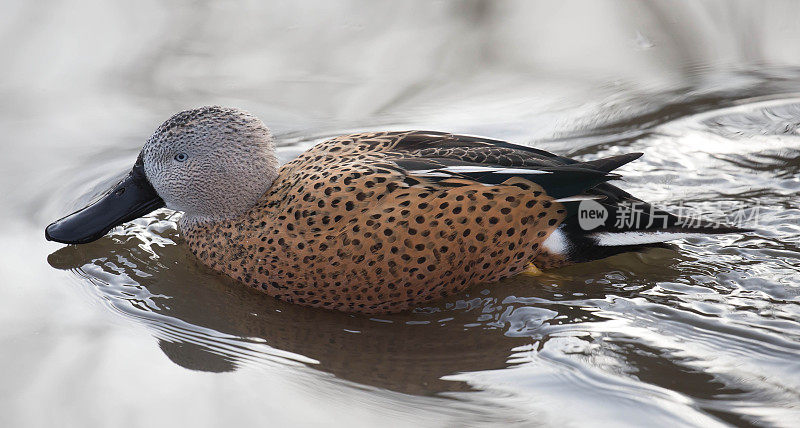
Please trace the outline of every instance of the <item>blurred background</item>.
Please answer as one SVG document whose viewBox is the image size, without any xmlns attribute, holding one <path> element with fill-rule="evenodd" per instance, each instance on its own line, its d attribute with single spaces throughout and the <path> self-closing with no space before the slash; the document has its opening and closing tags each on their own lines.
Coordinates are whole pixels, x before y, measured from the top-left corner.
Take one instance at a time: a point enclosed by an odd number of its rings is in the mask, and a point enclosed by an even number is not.
<svg viewBox="0 0 800 428">
<path fill-rule="evenodd" d="M 38 1 L 0 0 L 0 238 L 0 423 L 4 426 L 124 426 L 300 424 L 452 426 L 466 424 L 790 425 L 800 419 L 799 245 L 800 4 L 793 1 L 404 1 Z M 244 290 L 201 269 L 183 252 L 171 213 L 163 211 L 117 230 L 96 244 L 75 248 L 44 242 L 43 226 L 101 193 L 132 164 L 142 144 L 162 121 L 179 110 L 212 104 L 242 107 L 259 116 L 278 136 L 283 161 L 324 138 L 346 132 L 377 129 L 425 129 L 484 135 L 583 158 L 643 150 L 645 158 L 624 168 L 626 190 L 666 207 L 684 203 L 723 215 L 708 202 L 759 210 L 758 235 L 686 240 L 674 250 L 627 256 L 483 288 L 407 315 L 371 319 L 292 307 Z"/>
</svg>

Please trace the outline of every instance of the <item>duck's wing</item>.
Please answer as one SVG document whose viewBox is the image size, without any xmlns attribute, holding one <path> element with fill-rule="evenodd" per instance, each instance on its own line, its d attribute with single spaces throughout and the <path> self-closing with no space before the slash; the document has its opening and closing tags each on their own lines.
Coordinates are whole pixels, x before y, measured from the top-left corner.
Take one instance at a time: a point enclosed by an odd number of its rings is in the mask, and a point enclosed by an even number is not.
<svg viewBox="0 0 800 428">
<path fill-rule="evenodd" d="M 411 176 L 445 185 L 456 185 L 460 183 L 477 182 L 488 185 L 508 184 L 521 185 L 520 179 L 532 182 L 540 186 L 550 197 L 563 204 L 567 211 L 567 216 L 553 237 L 559 254 L 568 262 L 586 261 L 694 235 L 740 232 L 745 230 L 708 221 L 704 219 L 680 217 L 656 208 L 606 181 L 622 178 L 611 171 L 640 157 L 643 153 L 631 153 L 583 162 L 538 149 L 486 138 L 427 131 L 407 133 L 388 150 L 397 154 L 389 159 Z M 582 222 L 579 215 L 585 207 L 599 209 L 605 216 L 601 223 Z"/>
<path fill-rule="evenodd" d="M 454 134 L 431 131 L 413 131 L 403 135 L 392 145 L 391 150 L 407 153 L 422 157 L 432 157 L 455 158 L 470 162 L 484 163 L 484 162 L 507 166 L 528 164 L 532 166 L 557 165 L 576 163 L 575 160 L 531 147 L 509 143 L 509 142 L 481 137 Z"/>
<path fill-rule="evenodd" d="M 406 134 L 388 149 L 389 160 L 404 170 L 406 174 L 444 185 L 454 185 L 467 182 L 476 182 L 487 185 L 509 184 L 514 185 L 515 179 L 523 179 L 537 184 L 553 199 L 562 199 L 590 197 L 582 193 L 619 176 L 610 171 L 639 157 L 641 153 L 633 153 L 587 162 L 581 162 L 538 149 L 497 140 L 478 137 L 427 131 L 417 131 Z M 605 198 L 596 194 L 596 198 Z"/>
</svg>

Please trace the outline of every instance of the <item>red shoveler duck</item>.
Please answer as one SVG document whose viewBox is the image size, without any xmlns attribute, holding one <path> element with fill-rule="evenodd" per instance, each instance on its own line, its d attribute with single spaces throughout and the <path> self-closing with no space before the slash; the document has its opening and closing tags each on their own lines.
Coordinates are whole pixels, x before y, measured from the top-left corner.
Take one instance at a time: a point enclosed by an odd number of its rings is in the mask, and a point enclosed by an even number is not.
<svg viewBox="0 0 800 428">
<path fill-rule="evenodd" d="M 211 106 L 180 112 L 161 125 L 146 143 L 128 176 L 95 203 L 47 226 L 46 239 L 71 244 L 83 244 L 97 239 L 114 227 L 164 206 L 183 213 L 178 225 L 190 250 L 202 263 L 249 286 L 289 302 L 350 312 L 383 313 L 400 311 L 458 292 L 478 283 L 490 283 L 526 271 L 551 268 L 637 250 L 700 233 L 727 233 L 741 230 L 704 223 L 686 224 L 680 217 L 658 210 L 607 182 L 620 177 L 611 171 L 641 156 L 638 152 L 583 162 L 526 146 L 484 138 L 429 131 L 371 132 L 336 137 L 317 145 L 279 168 L 272 134 L 259 119 L 240 109 Z M 600 220 L 581 221 L 581 204 L 590 204 Z M 617 221 L 624 210 L 635 212 L 635 221 Z"/>
</svg>

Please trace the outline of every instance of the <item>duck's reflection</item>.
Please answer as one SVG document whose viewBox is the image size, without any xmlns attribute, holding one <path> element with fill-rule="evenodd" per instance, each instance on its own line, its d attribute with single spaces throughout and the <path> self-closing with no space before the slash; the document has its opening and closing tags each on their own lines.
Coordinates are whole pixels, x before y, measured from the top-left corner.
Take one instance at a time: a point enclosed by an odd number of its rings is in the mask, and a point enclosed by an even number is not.
<svg viewBox="0 0 800 428">
<path fill-rule="evenodd" d="M 563 268 L 560 273 L 533 277 L 517 277 L 486 289 L 480 286 L 471 293 L 414 312 L 375 318 L 290 305 L 249 289 L 205 269 L 185 250 L 173 225 L 161 214 L 138 221 L 92 244 L 63 247 L 49 256 L 48 261 L 55 268 L 72 270 L 96 284 L 98 291 L 125 314 L 154 326 L 160 348 L 173 362 L 189 369 L 216 372 L 231 371 L 261 355 L 272 356 L 287 352 L 318 362 L 309 366 L 350 381 L 411 394 L 420 394 L 469 389 L 467 385 L 440 379 L 455 373 L 503 368 L 511 364 L 515 348 L 546 340 L 548 335 L 565 324 L 588 323 L 603 320 L 589 307 L 578 304 L 588 299 L 603 299 L 607 293 L 637 293 L 647 286 L 626 278 L 625 288 L 598 277 L 600 269 L 608 270 L 610 266 L 596 266 L 592 274 Z M 635 264 L 640 277 L 671 275 L 675 270 L 642 263 L 636 255 L 616 260 L 616 268 L 625 270 L 625 263 Z"/>
</svg>

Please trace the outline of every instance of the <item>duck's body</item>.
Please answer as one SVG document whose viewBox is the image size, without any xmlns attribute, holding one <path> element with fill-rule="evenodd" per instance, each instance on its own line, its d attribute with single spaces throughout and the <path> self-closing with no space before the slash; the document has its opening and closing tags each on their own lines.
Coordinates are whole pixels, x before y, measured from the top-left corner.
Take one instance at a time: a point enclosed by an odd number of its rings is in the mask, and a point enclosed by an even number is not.
<svg viewBox="0 0 800 428">
<path fill-rule="evenodd" d="M 697 225 L 691 230 L 682 227 L 678 218 L 658 210 L 605 182 L 618 177 L 612 170 L 640 156 L 634 153 L 583 163 L 540 150 L 488 139 L 424 131 L 363 133 L 338 137 L 317 145 L 278 170 L 274 167 L 271 136 L 257 126 L 261 122 L 239 111 L 213 107 L 180 113 L 164 124 L 148 142 L 130 177 L 153 197 L 145 202 L 125 202 L 137 214 L 162 204 L 187 211 L 180 225 L 191 252 L 208 266 L 278 298 L 300 304 L 354 312 L 381 313 L 403 310 L 462 290 L 477 283 L 493 282 L 525 271 L 531 265 L 544 268 L 600 258 L 620 252 L 635 250 L 690 233 L 716 233 L 734 230 Z M 91 206 L 48 227 L 48 239 L 74 243 L 87 242 L 106 232 L 95 225 L 94 232 L 75 231 L 83 218 L 106 211 Z M 606 211 L 605 222 L 586 231 L 578 225 L 578 205 L 587 200 Z M 224 115 L 234 115 L 232 120 L 260 144 L 222 145 L 220 139 L 241 139 L 237 133 L 212 127 Z M 613 221 L 626 203 L 638 210 L 636 224 Z M 187 138 L 213 141 L 213 148 L 186 154 Z M 225 167 L 226 150 L 254 159 L 253 163 L 233 158 L 235 168 Z M 261 180 L 257 174 L 262 167 L 269 180 Z M 232 212 L 223 214 L 220 207 L 230 207 Z"/>
<path fill-rule="evenodd" d="M 522 271 L 539 254 L 543 241 L 564 219 L 566 210 L 532 183 L 522 184 L 526 189 L 511 185 L 485 185 L 479 182 L 453 178 L 451 182 L 434 182 L 413 174 L 391 160 L 420 151 L 407 149 L 408 140 L 426 133 L 393 132 L 344 136 L 319 145 L 282 167 L 273 185 L 251 210 L 230 221 L 192 224 L 182 227 L 190 249 L 205 264 L 236 279 L 286 301 L 341 310 L 367 312 L 393 312 L 460 291 L 478 282 L 493 282 Z"/>
<path fill-rule="evenodd" d="M 341 136 L 317 145 L 281 168 L 272 186 L 248 212 L 227 222 L 187 223 L 182 228 L 191 250 L 203 263 L 250 286 L 289 302 L 348 311 L 379 313 L 398 311 L 463 290 L 475 284 L 494 282 L 534 267 L 548 268 L 573 263 L 581 258 L 562 247 L 549 252 L 544 241 L 568 219 L 567 207 L 555 198 L 568 199 L 616 176 L 598 168 L 610 169 L 639 156 L 635 154 L 610 159 L 608 164 L 567 164 L 564 158 L 535 149 L 487 139 L 434 132 L 413 131 L 368 133 Z M 607 254 L 610 249 L 596 247 L 597 258 Z"/>
</svg>

